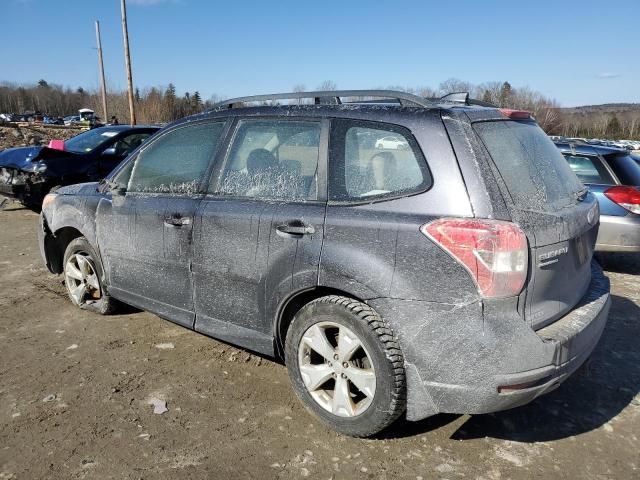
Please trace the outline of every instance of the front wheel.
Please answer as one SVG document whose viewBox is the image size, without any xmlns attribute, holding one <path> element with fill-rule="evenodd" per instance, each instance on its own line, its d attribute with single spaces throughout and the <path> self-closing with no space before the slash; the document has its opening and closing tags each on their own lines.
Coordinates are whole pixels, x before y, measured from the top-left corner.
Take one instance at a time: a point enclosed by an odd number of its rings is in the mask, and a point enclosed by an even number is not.
<svg viewBox="0 0 640 480">
<path fill-rule="evenodd" d="M 285 358 L 293 388 L 306 407 L 332 428 L 347 435 L 362 437 L 374 435 L 393 423 L 404 411 L 406 406 L 405 375 L 401 350 L 391 330 L 377 313 L 364 303 L 343 296 L 327 296 L 315 300 L 301 308 L 295 317 L 287 333 L 285 349 Z"/>
<path fill-rule="evenodd" d="M 84 237 L 78 237 L 70 242 L 66 249 L 64 256 L 64 271 L 65 283 L 69 297 L 74 305 L 104 315 L 112 313 L 116 306 L 116 301 L 108 295 L 104 287 L 104 275 L 100 258 L 94 249 Z"/>
</svg>

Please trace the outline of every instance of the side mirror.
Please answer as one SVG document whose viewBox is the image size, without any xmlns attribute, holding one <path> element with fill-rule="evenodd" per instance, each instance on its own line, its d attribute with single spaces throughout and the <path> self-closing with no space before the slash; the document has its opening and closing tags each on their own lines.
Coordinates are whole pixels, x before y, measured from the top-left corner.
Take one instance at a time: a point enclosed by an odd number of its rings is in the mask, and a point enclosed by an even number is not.
<svg viewBox="0 0 640 480">
<path fill-rule="evenodd" d="M 113 185 L 110 191 L 113 197 L 114 196 L 125 196 L 127 190 L 125 186 L 119 185 Z"/>
<path fill-rule="evenodd" d="M 105 149 L 102 154 L 104 156 L 116 156 L 117 154 L 117 152 L 115 147 L 112 147 Z"/>
</svg>

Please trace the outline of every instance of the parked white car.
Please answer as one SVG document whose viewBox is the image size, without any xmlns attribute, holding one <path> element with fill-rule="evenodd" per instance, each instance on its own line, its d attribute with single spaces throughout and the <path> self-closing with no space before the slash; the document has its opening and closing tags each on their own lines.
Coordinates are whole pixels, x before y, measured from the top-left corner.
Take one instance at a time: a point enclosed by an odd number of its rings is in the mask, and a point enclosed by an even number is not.
<svg viewBox="0 0 640 480">
<path fill-rule="evenodd" d="M 405 149 L 409 147 L 407 141 L 399 137 L 393 136 L 388 136 L 377 140 L 375 144 L 375 148 L 382 149 L 392 149 L 396 150 L 401 149 Z"/>
</svg>

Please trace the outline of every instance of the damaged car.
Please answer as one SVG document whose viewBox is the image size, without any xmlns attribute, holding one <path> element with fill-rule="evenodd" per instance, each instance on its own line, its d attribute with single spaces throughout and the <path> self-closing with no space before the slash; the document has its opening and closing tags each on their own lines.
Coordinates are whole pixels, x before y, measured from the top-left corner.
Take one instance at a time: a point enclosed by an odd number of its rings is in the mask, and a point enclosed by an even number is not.
<svg viewBox="0 0 640 480">
<path fill-rule="evenodd" d="M 442 412 L 479 414 L 519 407 L 557 388 L 590 357 L 604 329 L 610 306 L 610 286 L 599 265 L 592 260 L 599 222 L 598 203 L 528 112 L 487 107 L 460 93 L 433 101 L 403 92 L 360 90 L 292 93 L 231 99 L 216 105 L 213 110 L 175 122 L 130 155 L 105 181 L 64 187 L 44 197 L 38 243 L 49 271 L 63 275 L 71 302 L 80 308 L 107 315 L 123 302 L 154 313 L 181 326 L 284 361 L 296 396 L 318 419 L 339 432 L 359 437 L 375 435 L 402 416 L 413 422 Z M 406 141 L 406 149 L 376 149 L 376 142 L 391 137 Z M 263 105 L 288 100 L 308 99 L 311 104 Z"/>
<path fill-rule="evenodd" d="M 38 146 L 11 148 L 0 152 L 0 196 L 12 198 L 31 208 L 39 208 L 44 196 L 51 191 L 66 185 L 102 179 L 145 140 L 160 128 L 152 126 L 111 126 L 88 130 L 66 141 L 56 140 L 52 141 L 49 146 Z"/>
</svg>

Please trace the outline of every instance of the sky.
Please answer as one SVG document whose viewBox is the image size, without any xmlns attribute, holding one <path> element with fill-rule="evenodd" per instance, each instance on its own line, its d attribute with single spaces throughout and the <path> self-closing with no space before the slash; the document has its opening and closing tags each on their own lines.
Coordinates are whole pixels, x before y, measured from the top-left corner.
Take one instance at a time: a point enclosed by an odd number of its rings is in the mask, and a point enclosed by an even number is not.
<svg viewBox="0 0 640 480">
<path fill-rule="evenodd" d="M 179 93 L 198 91 L 205 100 L 211 96 L 228 97 L 290 91 L 300 83 L 310 91 L 329 79 L 342 89 L 374 88 L 393 85 L 411 87 L 434 86 L 451 77 L 475 83 L 508 80 L 514 87 L 527 86 L 559 101 L 564 106 L 618 102 L 640 102 L 640 0 L 579 1 L 569 0 L 502 1 L 356 0 L 289 1 L 205 0 L 128 0 L 128 21 L 134 84 L 141 88 L 174 84 Z M 119 0 L 0 0 L 0 82 L 35 83 L 40 79 L 74 88 L 98 89 L 99 80 L 94 21 L 100 20 L 107 82 L 112 89 L 127 88 Z"/>
</svg>

